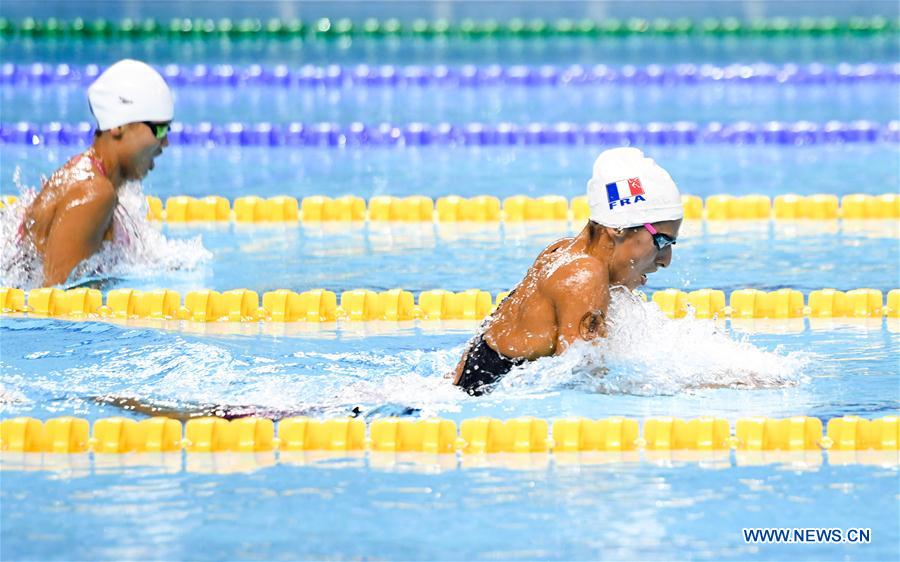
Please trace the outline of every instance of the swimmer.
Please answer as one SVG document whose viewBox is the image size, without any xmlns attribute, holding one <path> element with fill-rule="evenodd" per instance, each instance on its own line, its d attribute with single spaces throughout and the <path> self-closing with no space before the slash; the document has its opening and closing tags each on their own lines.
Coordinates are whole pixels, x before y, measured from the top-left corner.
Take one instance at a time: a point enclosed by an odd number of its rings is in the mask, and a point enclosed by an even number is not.
<svg viewBox="0 0 900 562">
<path fill-rule="evenodd" d="M 72 158 L 49 178 L 24 214 L 18 233 L 18 244 L 22 247 L 31 247 L 42 259 L 44 287 L 64 283 L 77 265 L 97 252 L 104 241 L 115 239 L 113 215 L 118 203 L 118 191 L 126 182 L 143 179 L 154 166 L 154 160 L 168 145 L 167 135 L 174 108 L 172 93 L 160 74 L 143 62 L 127 59 L 112 64 L 88 89 L 89 106 L 97 122 L 93 143 L 87 151 Z"/>
<path fill-rule="evenodd" d="M 481 395 L 515 366 L 541 357 L 559 355 L 577 340 L 589 341 L 607 336 L 606 318 L 610 299 L 610 287 L 623 286 L 632 291 L 645 284 L 649 274 L 669 265 L 683 217 L 683 207 L 677 186 L 666 171 L 636 148 L 625 147 L 603 151 L 594 162 L 592 177 L 586 186 L 591 214 L 588 223 L 576 236 L 557 241 L 541 252 L 521 282 L 486 321 L 480 334 L 472 340 L 452 375 L 454 383 L 472 395 Z"/>
</svg>

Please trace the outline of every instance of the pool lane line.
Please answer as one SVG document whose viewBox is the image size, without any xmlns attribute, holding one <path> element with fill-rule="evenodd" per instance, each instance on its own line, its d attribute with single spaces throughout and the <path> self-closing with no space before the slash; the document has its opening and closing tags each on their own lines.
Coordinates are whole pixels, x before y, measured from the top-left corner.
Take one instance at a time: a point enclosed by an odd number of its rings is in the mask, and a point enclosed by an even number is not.
<svg viewBox="0 0 900 562">
<path fill-rule="evenodd" d="M 705 18 L 698 20 L 683 18 L 576 19 L 516 18 L 506 20 L 466 18 L 458 21 L 420 18 L 405 21 L 397 18 L 368 18 L 361 21 L 348 18 L 288 19 L 174 18 L 167 20 L 126 18 L 118 21 L 104 18 L 85 19 L 35 18 L 31 17 L 15 20 L 0 17 L 0 36 L 13 39 L 56 40 L 67 38 L 104 42 L 119 41 L 144 41 L 153 39 L 207 41 L 265 39 L 272 40 L 331 41 L 345 39 L 444 41 L 451 39 L 467 41 L 543 41 L 563 38 L 589 40 L 647 37 L 678 39 L 703 37 L 736 39 L 775 38 L 833 39 L 891 36 L 896 34 L 900 26 L 898 20 L 881 16 L 857 17 L 842 19 L 831 17 L 773 18 Z"/>
<path fill-rule="evenodd" d="M 638 123 L 628 122 L 483 123 L 479 122 L 452 123 L 446 122 L 433 124 L 423 122 L 367 124 L 360 122 L 345 124 L 322 122 L 191 123 L 173 122 L 167 137 L 172 145 L 212 147 L 219 146 L 263 146 L 297 148 L 308 147 L 343 149 L 368 147 L 399 148 L 437 146 L 486 147 L 546 146 L 695 145 L 753 145 L 800 146 L 857 143 L 900 143 L 900 121 L 894 120 L 884 123 L 866 120 L 816 122 L 808 121 L 716 122 L 700 123 L 689 121 Z M 0 122 L 0 144 L 39 146 L 87 146 L 92 142 L 95 125 L 89 122 L 67 123 L 55 122 L 41 123 L 19 122 Z"/>
<path fill-rule="evenodd" d="M 576 196 L 570 200 L 558 195 L 537 196 L 515 195 L 501 199 L 488 195 L 462 197 L 454 195 L 438 197 L 436 202 L 431 196 L 417 195 L 403 197 L 375 196 L 368 200 L 352 195 L 336 197 L 314 195 L 301 198 L 280 195 L 271 197 L 245 196 L 235 198 L 233 202 L 222 196 L 169 196 L 164 203 L 159 197 L 147 196 L 147 219 L 175 224 L 188 223 L 295 223 L 299 221 L 309 225 L 350 222 L 357 223 L 383 224 L 389 227 L 410 223 L 470 223 L 474 226 L 495 223 L 516 224 L 534 222 L 583 224 L 591 216 L 587 196 Z M 715 224 L 721 221 L 782 221 L 787 224 L 814 226 L 822 221 L 844 220 L 848 226 L 856 226 L 856 221 L 883 221 L 889 226 L 900 217 L 900 193 L 873 195 L 856 193 L 839 196 L 832 194 L 781 194 L 772 199 L 766 195 L 755 194 L 734 196 L 725 194 L 710 195 L 705 200 L 693 195 L 683 195 L 684 217 L 686 221 L 705 220 Z M 17 204 L 18 196 L 0 196 L 0 208 Z M 886 228 L 886 233 L 896 229 Z"/>
<path fill-rule="evenodd" d="M 325 223 L 340 222 L 399 223 L 492 223 L 561 222 L 584 223 L 591 216 L 587 196 L 575 196 L 571 200 L 559 195 L 530 196 L 514 195 L 501 199 L 490 195 L 463 197 L 453 195 L 438 197 L 436 201 L 431 196 L 417 195 L 403 197 L 387 196 L 374 196 L 367 201 L 361 197 L 349 195 L 333 198 L 327 196 L 313 195 L 298 199 L 291 196 L 241 196 L 231 201 L 221 196 L 192 197 L 188 196 L 169 196 L 164 203 L 159 197 L 147 196 L 148 219 L 171 223 L 212 222 L 260 223 L 283 222 Z M 847 221 L 894 221 L 900 218 L 900 193 L 873 195 L 856 193 L 839 196 L 832 194 L 781 194 L 772 199 L 766 195 L 755 194 L 734 196 L 725 194 L 710 195 L 704 200 L 697 196 L 682 195 L 685 220 L 728 221 L 829 221 L 840 219 Z M 14 203 L 16 197 L 5 197 L 5 204 Z"/>
<path fill-rule="evenodd" d="M 721 84 L 823 86 L 848 86 L 862 84 L 896 84 L 900 79 L 900 64 L 866 62 L 830 64 L 765 63 L 717 65 L 713 64 L 633 65 L 614 66 L 573 64 L 569 65 L 376 65 L 360 64 L 351 66 L 329 65 L 254 65 L 242 66 L 227 64 L 164 65 L 156 67 L 171 87 L 198 87 L 207 89 L 240 88 L 256 86 L 278 88 L 345 88 L 362 87 L 395 88 L 437 87 L 448 88 L 608 86 L 695 86 Z M 0 85 L 10 87 L 42 88 L 69 85 L 88 86 L 105 70 L 105 66 L 38 63 L 23 64 L 5 63 L 0 66 Z"/>
<path fill-rule="evenodd" d="M 64 416 L 43 421 L 29 417 L 10 418 L 0 421 L 0 450 L 7 453 L 83 453 L 108 454 L 185 452 L 190 453 L 248 453 L 320 451 L 334 453 L 418 453 L 432 455 L 550 454 L 563 455 L 574 453 L 619 453 L 640 460 L 640 455 L 680 452 L 701 461 L 706 456 L 727 460 L 731 451 L 761 454 L 780 453 L 801 454 L 825 451 L 832 453 L 877 452 L 879 462 L 900 463 L 898 440 L 900 416 L 893 414 L 871 420 L 851 415 L 829 419 L 825 425 L 819 418 L 800 415 L 786 418 L 741 417 L 732 424 L 725 418 L 707 415 L 694 418 L 650 417 L 640 420 L 618 416 L 599 419 L 572 417 L 550 420 L 526 416 L 505 420 L 489 417 L 468 418 L 459 423 L 438 417 L 421 419 L 389 417 L 367 421 L 351 417 L 320 419 L 304 417 L 285 417 L 276 422 L 266 417 L 242 417 L 230 420 L 217 417 L 199 417 L 182 421 L 160 416 L 137 420 L 118 416 L 98 419 L 92 423 L 83 418 Z"/>
<path fill-rule="evenodd" d="M 511 226 L 533 222 L 583 224 L 591 216 L 587 196 L 575 196 L 571 200 L 559 195 L 532 196 L 514 195 L 501 199 L 490 195 L 463 197 L 453 195 L 438 197 L 436 201 L 431 196 L 417 195 L 403 197 L 375 196 L 368 200 L 352 195 L 334 197 L 314 195 L 301 198 L 281 195 L 272 197 L 244 196 L 235 198 L 233 202 L 223 196 L 169 196 L 165 202 L 154 196 L 146 196 L 148 220 L 172 224 L 233 222 L 250 224 L 302 222 L 307 225 L 326 225 L 334 223 L 365 223 L 392 227 L 412 223 L 464 223 L 473 226 L 504 223 Z M 851 230 L 862 221 L 882 221 L 888 227 L 900 218 L 900 193 L 873 195 L 856 193 L 839 196 L 832 194 L 781 194 L 772 199 L 766 195 L 755 194 L 734 196 L 725 194 L 709 195 L 705 200 L 693 195 L 683 195 L 684 216 L 687 221 L 705 220 L 712 224 L 728 221 L 756 222 L 773 220 L 788 224 L 811 227 L 840 219 Z M 17 196 L 0 196 L 0 208 L 17 204 Z M 896 229 L 886 228 L 886 233 Z"/>
<path fill-rule="evenodd" d="M 416 298 L 412 292 L 401 289 L 382 291 L 361 289 L 342 291 L 340 297 L 330 290 L 316 289 L 299 292 L 287 289 L 263 292 L 261 301 L 257 292 L 245 288 L 221 292 L 208 289 L 188 291 L 183 298 L 177 291 L 166 289 L 149 290 L 113 289 L 103 295 L 98 289 L 82 288 L 71 289 L 43 288 L 26 291 L 13 288 L 0 288 L 0 311 L 5 314 L 84 321 L 123 321 L 140 319 L 164 322 L 274 324 L 297 323 L 328 324 L 341 321 L 345 327 L 358 323 L 376 322 L 399 323 L 438 321 L 482 321 L 510 294 L 502 291 L 493 297 L 489 292 L 477 289 L 455 292 L 439 289 L 421 291 Z M 885 316 L 890 322 L 900 320 L 900 289 L 891 289 L 885 298 L 881 290 L 865 288 L 842 291 L 831 289 L 814 290 L 807 295 L 790 287 L 769 292 L 747 287 L 731 291 L 727 303 L 724 290 L 700 289 L 687 292 L 676 289 L 654 291 L 651 299 L 668 318 L 729 319 L 737 326 L 744 320 L 769 320 L 794 324 L 792 331 L 805 329 L 804 321 L 862 320 L 867 325 L 872 319 L 880 325 Z"/>
</svg>

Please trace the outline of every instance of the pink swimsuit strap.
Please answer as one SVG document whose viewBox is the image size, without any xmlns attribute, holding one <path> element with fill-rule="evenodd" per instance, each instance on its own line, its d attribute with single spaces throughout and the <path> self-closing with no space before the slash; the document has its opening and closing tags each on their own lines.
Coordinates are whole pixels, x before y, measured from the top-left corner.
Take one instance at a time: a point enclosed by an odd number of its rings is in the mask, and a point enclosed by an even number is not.
<svg viewBox="0 0 900 562">
<path fill-rule="evenodd" d="M 68 161 L 67 165 L 72 163 L 82 157 L 87 157 L 94 167 L 96 167 L 99 171 L 104 177 L 108 177 L 108 175 L 104 165 L 98 158 L 91 154 L 90 150 L 84 153 L 75 155 Z"/>
<path fill-rule="evenodd" d="M 87 156 L 91 162 L 100 172 L 103 176 L 108 177 L 106 170 L 102 162 L 97 158 L 92 155 L 88 154 Z"/>
</svg>

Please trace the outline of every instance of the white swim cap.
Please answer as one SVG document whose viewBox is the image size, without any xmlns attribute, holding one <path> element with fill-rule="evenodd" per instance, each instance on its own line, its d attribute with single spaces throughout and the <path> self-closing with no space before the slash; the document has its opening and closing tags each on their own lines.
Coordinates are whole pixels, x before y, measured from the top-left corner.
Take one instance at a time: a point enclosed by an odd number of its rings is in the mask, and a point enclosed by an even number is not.
<svg viewBox="0 0 900 562">
<path fill-rule="evenodd" d="M 88 97 L 91 110 L 97 120 L 99 129 L 103 131 L 134 122 L 167 122 L 172 120 L 174 109 L 173 95 L 162 76 L 146 63 L 130 59 L 125 59 L 117 62 L 104 71 L 88 89 Z"/>
<path fill-rule="evenodd" d="M 669 174 L 652 159 L 645 157 L 640 149 L 629 147 L 621 147 L 604 151 L 597 158 L 593 166 L 593 175 L 587 185 L 587 193 L 590 210 L 590 220 L 605 226 L 624 228 L 663 221 L 682 219 L 683 207 L 679 190 Z"/>
</svg>

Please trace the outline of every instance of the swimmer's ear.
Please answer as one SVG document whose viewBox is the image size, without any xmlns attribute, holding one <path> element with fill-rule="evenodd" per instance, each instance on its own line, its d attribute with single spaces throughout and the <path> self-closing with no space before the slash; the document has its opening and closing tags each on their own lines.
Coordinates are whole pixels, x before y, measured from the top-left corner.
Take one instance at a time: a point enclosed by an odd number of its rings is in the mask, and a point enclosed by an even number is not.
<svg viewBox="0 0 900 562">
<path fill-rule="evenodd" d="M 121 126 L 112 128 L 107 131 L 114 139 L 121 139 L 124 134 L 125 128 L 129 125 L 125 125 Z"/>
<path fill-rule="evenodd" d="M 606 227 L 607 233 L 611 239 L 618 242 L 624 240 L 626 236 L 626 229 L 622 228 Z"/>
</svg>

